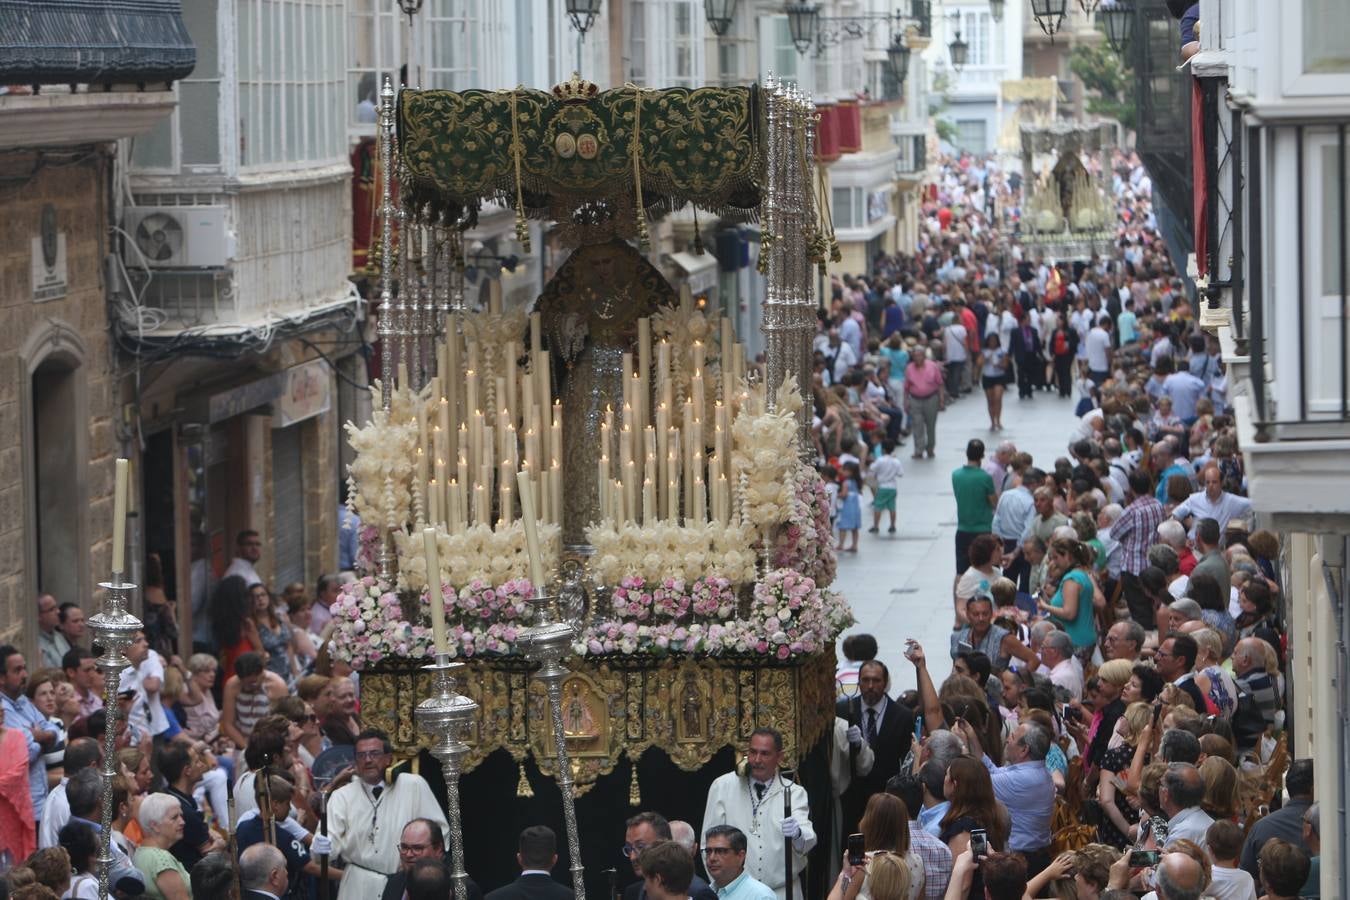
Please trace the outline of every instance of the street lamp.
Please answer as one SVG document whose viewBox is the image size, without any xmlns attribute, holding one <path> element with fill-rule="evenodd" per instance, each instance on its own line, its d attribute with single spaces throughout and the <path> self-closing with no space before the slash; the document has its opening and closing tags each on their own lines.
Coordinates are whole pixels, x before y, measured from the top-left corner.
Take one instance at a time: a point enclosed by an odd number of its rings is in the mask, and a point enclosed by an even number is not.
<svg viewBox="0 0 1350 900">
<path fill-rule="evenodd" d="M 602 0 L 566 0 L 566 10 L 575 29 L 583 36 L 591 29 L 600 10 Z"/>
<path fill-rule="evenodd" d="M 819 14 L 819 5 L 797 2 L 787 4 L 786 10 L 791 38 L 798 52 L 804 54 L 815 44 Z"/>
<path fill-rule="evenodd" d="M 955 30 L 955 38 L 949 45 L 949 49 L 950 57 L 954 70 L 959 74 L 967 62 L 969 45 L 961 37 L 961 33 L 959 27 Z"/>
<path fill-rule="evenodd" d="M 737 4 L 737 0 L 704 0 L 705 14 L 705 19 L 715 34 L 719 37 L 724 36 L 728 30 L 734 17 Z"/>
<path fill-rule="evenodd" d="M 911 49 L 904 44 L 902 36 L 898 34 L 893 37 L 893 41 L 887 49 L 888 62 L 892 75 L 899 84 L 903 85 L 906 79 L 911 55 Z"/>
<path fill-rule="evenodd" d="M 1115 0 L 1115 2 L 1101 8 L 1099 18 L 1106 35 L 1108 43 L 1114 51 L 1123 57 L 1128 53 L 1133 30 L 1135 13 L 1130 0 Z"/>
<path fill-rule="evenodd" d="M 989 0 L 990 13 L 995 23 L 1000 23 L 1003 19 L 1005 7 L 1005 0 Z"/>
<path fill-rule="evenodd" d="M 1037 22 L 1045 33 L 1053 40 L 1054 36 L 1060 29 L 1067 12 L 1067 0 L 1031 0 L 1033 15 Z"/>
<path fill-rule="evenodd" d="M 1079 0 L 1079 3 L 1085 14 L 1090 15 L 1100 7 L 1101 0 Z"/>
</svg>

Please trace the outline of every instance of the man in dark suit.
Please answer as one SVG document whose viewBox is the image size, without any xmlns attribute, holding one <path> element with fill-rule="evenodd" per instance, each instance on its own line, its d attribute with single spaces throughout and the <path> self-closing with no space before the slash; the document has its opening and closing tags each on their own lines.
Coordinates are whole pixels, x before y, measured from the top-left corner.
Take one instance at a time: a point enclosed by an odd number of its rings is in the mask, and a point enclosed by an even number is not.
<svg viewBox="0 0 1350 900">
<path fill-rule="evenodd" d="M 1031 323 L 1032 310 L 1024 308 L 1016 329 L 1011 332 L 1009 352 L 1016 367 L 1019 398 L 1031 398 L 1039 384 L 1044 368 L 1040 355 L 1041 345 L 1040 339 Z"/>
<path fill-rule="evenodd" d="M 624 853 L 630 860 L 638 880 L 628 885 L 623 892 L 623 900 L 647 900 L 645 884 L 642 872 L 638 864 L 638 858 L 642 850 L 660 841 L 670 841 L 676 838 L 670 822 L 658 812 L 642 812 L 629 819 L 626 824 Z M 688 894 L 692 900 L 716 900 L 716 892 L 696 874 L 692 878 Z M 692 860 L 697 851 L 697 838 L 691 827 L 688 831 L 683 830 L 678 843 L 689 853 Z"/>
<path fill-rule="evenodd" d="M 575 896 L 573 890 L 554 880 L 551 873 L 558 860 L 555 832 L 546 826 L 530 826 L 522 831 L 519 838 L 517 860 L 522 872 L 516 881 L 487 893 L 487 900 L 571 900 Z"/>
<path fill-rule="evenodd" d="M 901 764 L 912 743 L 914 719 L 912 711 L 888 697 L 889 671 L 883 662 L 873 659 L 862 664 L 858 677 L 859 694 L 850 698 L 842 698 L 837 702 L 836 715 L 849 723 L 848 735 L 852 754 L 865 741 L 875 753 L 875 763 L 867 775 L 855 774 L 848 790 L 842 799 L 845 834 L 855 832 L 869 797 L 882 791 L 890 778 L 899 772 Z"/>
<path fill-rule="evenodd" d="M 405 825 L 400 837 L 399 850 L 401 870 L 388 878 L 381 900 L 408 900 L 407 876 L 412 867 L 421 859 L 432 859 L 444 861 L 445 853 L 443 836 L 439 824 L 426 818 L 417 818 Z M 482 900 L 482 892 L 471 877 L 466 882 L 467 897 L 471 900 Z"/>
<path fill-rule="evenodd" d="M 289 879 L 286 859 L 282 852 L 270 844 L 260 843 L 246 848 L 240 856 L 240 878 L 243 900 L 279 900 L 288 890 Z"/>
</svg>

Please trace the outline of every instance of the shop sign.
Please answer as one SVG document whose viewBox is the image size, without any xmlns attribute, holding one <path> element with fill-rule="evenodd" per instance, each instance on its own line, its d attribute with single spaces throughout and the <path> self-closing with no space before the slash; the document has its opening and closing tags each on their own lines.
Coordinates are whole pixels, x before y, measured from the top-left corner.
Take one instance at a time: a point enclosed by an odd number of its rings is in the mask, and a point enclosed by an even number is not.
<svg viewBox="0 0 1350 900">
<path fill-rule="evenodd" d="M 286 427 L 324 413 L 331 408 L 331 380 L 326 362 L 320 358 L 288 369 L 281 374 L 284 379 L 283 389 L 274 406 L 273 427 Z"/>
</svg>

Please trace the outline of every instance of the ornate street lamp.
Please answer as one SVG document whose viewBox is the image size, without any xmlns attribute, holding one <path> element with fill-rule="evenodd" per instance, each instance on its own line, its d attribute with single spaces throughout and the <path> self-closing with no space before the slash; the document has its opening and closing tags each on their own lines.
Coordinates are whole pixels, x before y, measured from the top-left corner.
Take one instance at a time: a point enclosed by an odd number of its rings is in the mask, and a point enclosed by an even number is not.
<svg viewBox="0 0 1350 900">
<path fill-rule="evenodd" d="M 1003 19 L 1005 8 L 1005 4 L 1006 0 L 989 0 L 990 13 L 995 23 L 1001 23 Z"/>
<path fill-rule="evenodd" d="M 819 14 L 819 5 L 799 2 L 787 4 L 786 10 L 791 38 L 798 52 L 804 54 L 815 44 Z"/>
<path fill-rule="evenodd" d="M 1090 15 L 1100 7 L 1101 0 L 1079 0 L 1079 3 L 1085 14 Z"/>
<path fill-rule="evenodd" d="M 1038 24 L 1047 35 L 1053 40 L 1054 36 L 1060 30 L 1067 12 L 1067 0 L 1031 0 L 1033 15 Z"/>
<path fill-rule="evenodd" d="M 715 34 L 719 37 L 724 36 L 732 23 L 736 10 L 737 0 L 704 0 L 705 14 L 705 19 Z"/>
<path fill-rule="evenodd" d="M 583 36 L 591 29 L 600 10 L 602 0 L 566 0 L 566 10 L 575 29 Z"/>
<path fill-rule="evenodd" d="M 1114 3 L 1102 7 L 1099 14 L 1099 20 L 1105 32 L 1108 43 L 1115 52 L 1124 58 L 1128 54 L 1134 27 L 1135 11 L 1130 0 L 1115 0 Z"/>
<path fill-rule="evenodd" d="M 959 27 L 955 30 L 955 38 L 949 45 L 949 49 L 950 57 L 954 70 L 959 74 L 967 62 L 969 45 L 961 37 L 961 33 Z"/>
<path fill-rule="evenodd" d="M 902 36 L 897 34 L 887 49 L 888 62 L 892 74 L 898 84 L 903 85 L 906 79 L 912 50 L 904 43 Z"/>
</svg>

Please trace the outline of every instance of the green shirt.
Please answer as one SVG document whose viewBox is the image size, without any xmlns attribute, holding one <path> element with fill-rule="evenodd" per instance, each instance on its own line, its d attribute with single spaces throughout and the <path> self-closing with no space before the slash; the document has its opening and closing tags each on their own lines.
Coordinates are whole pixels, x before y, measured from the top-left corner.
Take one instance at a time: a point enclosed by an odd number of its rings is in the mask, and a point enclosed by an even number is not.
<svg viewBox="0 0 1350 900">
<path fill-rule="evenodd" d="M 134 859 L 135 865 L 145 878 L 145 890 L 143 896 L 155 900 L 165 900 L 156 882 L 157 876 L 167 870 L 177 871 L 183 881 L 184 886 L 191 897 L 190 876 L 178 860 L 167 850 L 143 846 L 137 850 Z"/>
<path fill-rule="evenodd" d="M 993 478 L 979 465 L 965 465 L 952 472 L 953 491 L 956 499 L 958 520 L 957 530 L 974 533 L 992 533 L 994 507 L 989 498 L 996 493 Z"/>
</svg>

